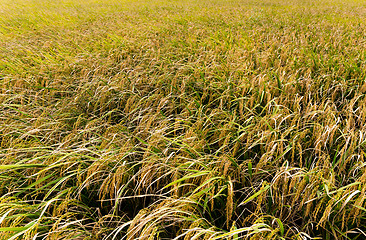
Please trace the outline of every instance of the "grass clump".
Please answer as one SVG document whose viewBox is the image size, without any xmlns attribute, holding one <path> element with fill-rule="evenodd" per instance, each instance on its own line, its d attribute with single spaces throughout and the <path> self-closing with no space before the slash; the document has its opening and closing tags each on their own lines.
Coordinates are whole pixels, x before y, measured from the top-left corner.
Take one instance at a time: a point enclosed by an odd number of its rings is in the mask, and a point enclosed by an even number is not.
<svg viewBox="0 0 366 240">
<path fill-rule="evenodd" d="M 80 2 L 70 0 L 33 2 L 0 0 L 0 90 L 0 239 L 364 239 L 366 218 L 365 107 L 366 77 L 365 22 L 366 6 L 360 1 L 262 1 L 250 0 L 228 1 L 143 1 L 87 0 Z"/>
</svg>

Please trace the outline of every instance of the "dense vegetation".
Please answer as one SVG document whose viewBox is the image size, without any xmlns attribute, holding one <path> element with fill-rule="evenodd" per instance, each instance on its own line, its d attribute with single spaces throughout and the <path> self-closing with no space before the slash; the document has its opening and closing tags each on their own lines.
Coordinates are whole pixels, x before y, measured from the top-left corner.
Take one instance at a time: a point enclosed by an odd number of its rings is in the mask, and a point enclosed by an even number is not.
<svg viewBox="0 0 366 240">
<path fill-rule="evenodd" d="M 366 97 L 366 1 L 318 0 L 158 0 L 149 1 L 103 0 L 58 0 L 0 0 L 0 239 L 277 239 L 366 239 Z"/>
</svg>

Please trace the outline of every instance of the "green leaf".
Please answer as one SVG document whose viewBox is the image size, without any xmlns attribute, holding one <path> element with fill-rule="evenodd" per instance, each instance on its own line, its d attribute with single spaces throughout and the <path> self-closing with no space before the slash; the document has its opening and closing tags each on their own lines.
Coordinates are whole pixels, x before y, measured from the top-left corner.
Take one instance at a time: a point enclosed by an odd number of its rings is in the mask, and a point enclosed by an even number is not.
<svg viewBox="0 0 366 240">
<path fill-rule="evenodd" d="M 0 170 L 13 170 L 25 168 L 31 168 L 42 167 L 46 167 L 46 165 L 40 164 L 21 164 L 17 165 L 0 165 Z"/>
<path fill-rule="evenodd" d="M 257 192 L 241 203 L 238 205 L 240 206 L 245 204 L 251 201 L 257 197 L 261 194 L 266 191 L 270 188 L 270 186 L 268 183 L 265 187 Z"/>
</svg>

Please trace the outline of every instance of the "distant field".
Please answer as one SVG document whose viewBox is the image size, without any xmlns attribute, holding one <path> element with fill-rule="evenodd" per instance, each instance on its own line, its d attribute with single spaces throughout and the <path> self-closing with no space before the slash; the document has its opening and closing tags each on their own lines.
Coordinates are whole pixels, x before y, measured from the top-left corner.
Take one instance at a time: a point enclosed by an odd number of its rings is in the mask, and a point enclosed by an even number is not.
<svg viewBox="0 0 366 240">
<path fill-rule="evenodd" d="M 129 239 L 228 239 L 366 239 L 366 1 L 336 0 L 160 0 L 122 1 L 112 0 L 0 0 L 0 239 L 66 239 Z"/>
</svg>

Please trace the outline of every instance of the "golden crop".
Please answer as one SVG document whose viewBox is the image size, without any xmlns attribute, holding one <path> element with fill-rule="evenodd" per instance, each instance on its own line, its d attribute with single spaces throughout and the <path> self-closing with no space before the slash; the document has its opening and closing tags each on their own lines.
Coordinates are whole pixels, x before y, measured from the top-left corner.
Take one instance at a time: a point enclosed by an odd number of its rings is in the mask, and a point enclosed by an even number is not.
<svg viewBox="0 0 366 240">
<path fill-rule="evenodd" d="M 137 1 L 121 0 L 39 0 L 0 0 L 0 239 L 236 239 L 366 239 L 366 81 L 366 3 L 361 0 L 294 0 L 141 0 Z"/>
</svg>

